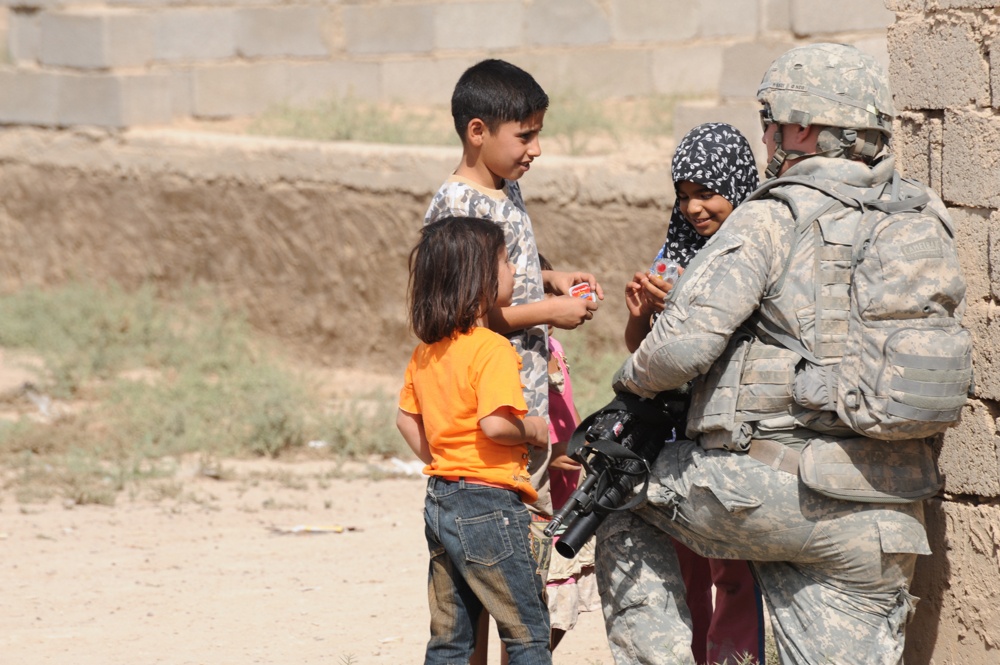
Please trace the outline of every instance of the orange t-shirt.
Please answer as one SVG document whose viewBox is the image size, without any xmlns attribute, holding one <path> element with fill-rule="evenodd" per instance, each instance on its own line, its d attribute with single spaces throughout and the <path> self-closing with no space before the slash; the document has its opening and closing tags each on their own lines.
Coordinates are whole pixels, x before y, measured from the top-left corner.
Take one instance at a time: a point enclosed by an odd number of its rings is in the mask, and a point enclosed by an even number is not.
<svg viewBox="0 0 1000 665">
<path fill-rule="evenodd" d="M 479 420 L 502 407 L 510 407 L 512 412 L 522 418 L 527 411 L 519 375 L 520 358 L 506 338 L 486 328 L 476 327 L 469 333 L 442 340 L 430 345 L 422 343 L 416 348 L 407 367 L 399 404 L 400 410 L 421 415 L 432 458 L 423 473 L 430 475 L 478 480 L 516 490 L 524 502 L 533 502 L 538 498 L 526 469 L 528 458 L 528 444 L 502 445 L 491 440 L 480 429 Z"/>
</svg>

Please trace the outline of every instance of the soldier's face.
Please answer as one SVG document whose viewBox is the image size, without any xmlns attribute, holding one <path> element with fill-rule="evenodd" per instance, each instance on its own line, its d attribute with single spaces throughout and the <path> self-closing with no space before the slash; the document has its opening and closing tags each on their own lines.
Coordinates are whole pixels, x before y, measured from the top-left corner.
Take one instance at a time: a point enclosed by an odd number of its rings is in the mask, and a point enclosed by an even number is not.
<svg viewBox="0 0 1000 665">
<path fill-rule="evenodd" d="M 773 157 L 776 150 L 776 144 L 774 140 L 774 135 L 777 129 L 778 125 L 774 123 L 770 123 L 765 126 L 762 138 L 762 141 L 766 147 L 767 153 L 767 159 L 769 160 Z"/>
<path fill-rule="evenodd" d="M 781 144 L 784 151 L 801 153 L 806 157 L 816 153 L 817 145 L 817 139 L 822 127 L 818 125 L 814 126 L 802 127 L 796 124 L 782 125 L 772 123 L 766 127 L 762 140 L 766 147 L 768 161 L 772 158 L 777 148 L 775 137 L 777 130 L 781 128 Z M 783 173 L 794 164 L 800 161 L 802 157 L 786 159 L 782 166 L 778 175 Z"/>
</svg>

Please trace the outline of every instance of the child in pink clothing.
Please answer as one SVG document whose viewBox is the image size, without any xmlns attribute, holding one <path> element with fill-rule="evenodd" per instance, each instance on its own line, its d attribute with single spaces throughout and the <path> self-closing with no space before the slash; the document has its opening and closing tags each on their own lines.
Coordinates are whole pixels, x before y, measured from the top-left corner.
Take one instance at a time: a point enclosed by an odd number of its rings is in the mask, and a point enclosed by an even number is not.
<svg viewBox="0 0 1000 665">
<path fill-rule="evenodd" d="M 549 439 L 552 444 L 552 459 L 549 465 L 550 494 L 554 511 L 559 510 L 578 486 L 582 470 L 581 465 L 566 455 L 567 443 L 581 420 L 574 401 L 572 383 L 564 349 L 549 331 L 548 346 L 550 354 L 548 370 L 549 394 Z M 601 606 L 594 571 L 594 542 L 592 538 L 572 560 L 553 553 L 550 561 L 546 588 L 552 633 L 551 643 L 553 650 L 569 630 L 574 627 L 581 612 L 598 610 Z M 553 270 L 544 256 L 538 255 L 544 270 Z"/>
</svg>

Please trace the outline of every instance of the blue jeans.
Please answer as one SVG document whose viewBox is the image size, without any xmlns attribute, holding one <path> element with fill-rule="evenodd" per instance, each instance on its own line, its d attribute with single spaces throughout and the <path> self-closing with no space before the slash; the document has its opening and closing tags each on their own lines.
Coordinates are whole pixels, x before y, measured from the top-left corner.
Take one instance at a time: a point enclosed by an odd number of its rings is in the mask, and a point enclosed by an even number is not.
<svg viewBox="0 0 1000 665">
<path fill-rule="evenodd" d="M 550 624 L 543 586 L 529 543 L 530 515 L 515 491 L 432 477 L 428 481 L 425 505 L 425 530 L 430 556 L 428 593 L 431 616 L 431 637 L 427 645 L 425 665 L 467 665 L 474 646 L 476 624 L 484 608 L 494 617 L 511 665 L 551 665 Z"/>
</svg>

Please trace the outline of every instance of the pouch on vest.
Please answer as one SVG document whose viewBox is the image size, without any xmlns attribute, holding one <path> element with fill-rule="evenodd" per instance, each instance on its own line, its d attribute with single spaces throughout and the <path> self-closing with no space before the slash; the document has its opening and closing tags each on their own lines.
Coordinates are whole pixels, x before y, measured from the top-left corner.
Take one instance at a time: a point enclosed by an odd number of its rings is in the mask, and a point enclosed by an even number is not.
<svg viewBox="0 0 1000 665">
<path fill-rule="evenodd" d="M 926 440 L 916 439 L 895 441 L 892 446 L 879 445 L 869 439 L 856 438 L 846 440 L 826 441 L 814 440 L 807 444 L 800 455 L 799 474 L 804 484 L 811 489 L 831 498 L 868 503 L 906 503 L 933 497 L 943 485 L 931 446 Z"/>
<path fill-rule="evenodd" d="M 695 379 L 691 402 L 687 417 L 687 435 L 692 439 L 698 440 L 704 448 L 723 448 L 741 452 L 749 449 L 751 429 L 749 425 L 737 419 L 737 406 L 740 390 L 740 383 L 752 340 L 749 334 L 739 331 L 732 336 L 726 349 L 706 374 Z"/>
</svg>

